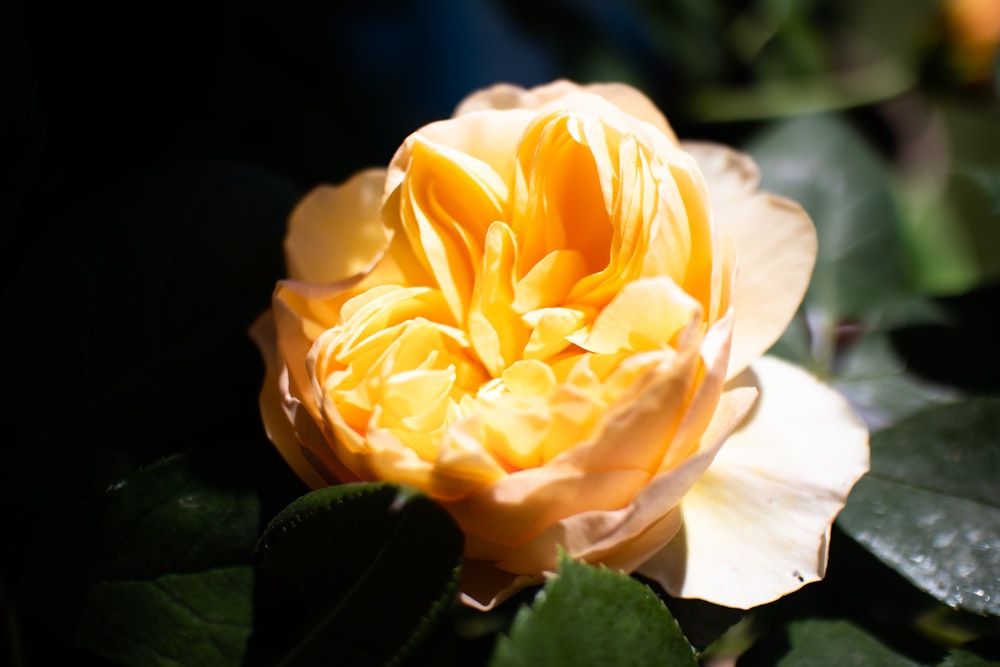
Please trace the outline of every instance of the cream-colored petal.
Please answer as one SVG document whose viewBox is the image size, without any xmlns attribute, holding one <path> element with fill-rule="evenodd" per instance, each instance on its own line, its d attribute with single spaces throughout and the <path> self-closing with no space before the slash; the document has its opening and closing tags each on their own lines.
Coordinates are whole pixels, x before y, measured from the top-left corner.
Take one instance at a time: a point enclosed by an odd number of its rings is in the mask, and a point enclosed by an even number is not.
<svg viewBox="0 0 1000 667">
<path fill-rule="evenodd" d="M 575 108 L 565 100 L 583 92 L 598 96 L 609 102 L 622 111 L 652 125 L 676 143 L 676 138 L 667 120 L 651 100 L 636 88 L 620 83 L 596 83 L 581 85 L 565 80 L 559 80 L 528 89 L 511 84 L 501 83 L 472 93 L 461 101 L 453 114 L 457 116 L 487 109 L 512 109 Z"/>
<path fill-rule="evenodd" d="M 768 602 L 824 576 L 830 525 L 842 507 L 854 482 L 868 470 L 868 433 L 842 396 L 800 369 L 776 358 L 764 357 L 751 366 L 761 390 L 759 403 L 745 423 L 731 436 L 711 466 L 682 500 L 683 529 L 667 547 L 638 569 L 661 583 L 672 595 L 704 599 L 725 606 L 747 608 Z"/>
<path fill-rule="evenodd" d="M 651 100 L 636 88 L 625 84 L 615 82 L 613 83 L 595 83 L 584 86 L 584 90 L 604 98 L 626 113 L 652 125 L 676 144 L 677 139 L 667 119 Z"/>
<path fill-rule="evenodd" d="M 724 146 L 692 142 L 683 145 L 696 159 L 708 185 L 715 221 L 720 231 L 728 230 L 735 239 L 738 269 L 735 300 L 737 315 L 728 377 L 734 377 L 768 349 L 780 337 L 798 308 L 806 291 L 816 259 L 817 241 L 815 229 L 808 215 L 798 204 L 782 197 L 758 191 L 759 170 L 749 157 Z"/>
<path fill-rule="evenodd" d="M 528 89 L 508 83 L 500 83 L 474 92 L 465 97 L 454 110 L 453 117 L 489 109 L 501 110 L 518 109 L 536 110 L 553 101 L 582 89 L 578 84 L 562 79 Z"/>
<path fill-rule="evenodd" d="M 380 208 L 386 173 L 385 169 L 369 169 L 357 173 L 339 186 L 318 186 L 311 191 L 297 204 L 290 217 L 284 245 L 287 269 L 291 279 L 319 283 L 335 282 L 370 271 L 386 247 L 389 239 L 381 221 Z"/>
<path fill-rule="evenodd" d="M 460 600 L 468 606 L 481 611 L 488 611 L 494 608 L 524 588 L 543 583 L 545 579 L 544 574 L 524 575 L 515 575 L 497 569 L 493 563 L 475 558 L 466 558 L 462 564 L 460 587 Z"/>
</svg>

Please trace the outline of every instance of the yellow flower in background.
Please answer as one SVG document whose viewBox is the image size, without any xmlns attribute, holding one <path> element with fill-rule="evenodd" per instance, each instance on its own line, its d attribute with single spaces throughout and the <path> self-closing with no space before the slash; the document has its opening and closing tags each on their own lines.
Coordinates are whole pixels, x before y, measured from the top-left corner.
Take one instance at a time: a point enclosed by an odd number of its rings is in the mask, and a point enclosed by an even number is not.
<svg viewBox="0 0 1000 667">
<path fill-rule="evenodd" d="M 406 139 L 385 170 L 366 170 L 338 187 L 317 187 L 293 211 L 285 247 L 290 278 L 278 284 L 271 309 L 252 329 L 268 366 L 260 405 L 267 433 L 296 473 L 312 488 L 358 480 L 406 482 L 440 501 L 467 534 L 462 599 L 486 609 L 556 569 L 558 545 L 576 558 L 650 576 L 674 594 L 742 608 L 764 603 L 823 576 L 830 524 L 868 463 L 867 432 L 840 396 L 791 364 L 761 356 L 783 332 L 803 297 L 817 253 L 814 227 L 798 204 L 757 191 L 758 171 L 748 158 L 721 146 L 679 143 L 664 117 L 644 95 L 620 83 L 583 86 L 561 81 L 529 90 L 500 84 L 464 99 L 452 118 L 425 126 Z"/>
</svg>

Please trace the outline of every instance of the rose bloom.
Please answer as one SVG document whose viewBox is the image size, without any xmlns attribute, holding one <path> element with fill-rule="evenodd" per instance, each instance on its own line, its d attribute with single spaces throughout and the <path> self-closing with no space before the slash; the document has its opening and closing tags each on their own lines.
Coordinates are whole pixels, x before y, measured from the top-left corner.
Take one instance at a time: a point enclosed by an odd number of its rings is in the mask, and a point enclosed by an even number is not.
<svg viewBox="0 0 1000 667">
<path fill-rule="evenodd" d="M 440 502 L 466 533 L 461 599 L 485 610 L 556 569 L 559 545 L 577 559 L 651 577 L 672 594 L 745 609 L 774 599 L 824 575 L 829 529 L 855 480 L 868 469 L 867 431 L 840 396 L 797 367 L 763 355 L 785 329 L 805 293 L 816 255 L 815 228 L 798 204 L 757 190 L 758 172 L 749 158 L 719 145 L 679 143 L 663 115 L 639 91 L 621 84 L 578 85 L 560 81 L 529 90 L 502 84 L 473 94 L 461 103 L 452 118 L 425 126 L 407 138 L 386 168 L 361 172 L 340 186 L 315 188 L 291 215 L 285 247 L 289 278 L 278 283 L 271 308 L 252 328 L 267 367 L 260 403 L 266 431 L 289 465 L 313 489 L 342 482 L 384 480 L 412 485 Z"/>
</svg>

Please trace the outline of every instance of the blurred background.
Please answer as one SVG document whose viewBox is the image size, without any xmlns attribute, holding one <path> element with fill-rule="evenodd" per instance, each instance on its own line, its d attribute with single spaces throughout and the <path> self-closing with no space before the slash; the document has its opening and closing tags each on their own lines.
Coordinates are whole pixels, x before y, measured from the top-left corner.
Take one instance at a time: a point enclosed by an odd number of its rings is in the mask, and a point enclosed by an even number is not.
<svg viewBox="0 0 1000 667">
<path fill-rule="evenodd" d="M 99 9 L 36 0 L 17 3 L 13 27 L 8 129 L 16 142 L 21 190 L 40 193 L 68 186 L 85 192 L 118 173 L 177 156 L 214 155 L 256 163 L 302 185 L 342 178 L 362 164 L 383 164 L 403 137 L 422 123 L 445 116 L 470 90 L 504 80 L 529 86 L 556 78 L 626 81 L 644 90 L 661 106 L 683 135 L 742 139 L 762 121 L 820 111 L 868 111 L 864 126 L 877 148 L 898 162 L 916 158 L 910 152 L 925 147 L 922 161 L 947 158 L 948 143 L 914 146 L 947 111 L 995 111 L 995 58 L 1000 8 L 994 0 L 721 0 L 657 2 L 652 0 L 456 0 L 340 2 L 165 2 L 146 0 L 105 4 Z"/>
</svg>

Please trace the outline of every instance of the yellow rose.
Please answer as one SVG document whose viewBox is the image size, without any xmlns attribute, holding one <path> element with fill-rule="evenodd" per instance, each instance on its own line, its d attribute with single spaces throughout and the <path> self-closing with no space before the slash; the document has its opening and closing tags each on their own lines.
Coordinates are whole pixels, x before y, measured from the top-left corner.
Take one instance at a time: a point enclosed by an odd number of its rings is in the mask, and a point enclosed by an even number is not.
<svg viewBox="0 0 1000 667">
<path fill-rule="evenodd" d="M 475 93 L 460 104 L 453 118 L 425 126 L 405 140 L 385 170 L 364 171 L 338 187 L 317 187 L 292 213 L 285 247 L 290 278 L 278 284 L 271 309 L 252 331 L 268 365 L 260 406 L 268 434 L 295 472 L 311 487 L 360 480 L 395 480 L 421 489 L 445 506 L 467 534 L 462 598 L 486 609 L 556 568 L 557 544 L 575 558 L 653 577 L 673 594 L 742 608 L 769 601 L 823 575 L 829 527 L 855 480 L 868 468 L 867 432 L 838 395 L 793 366 L 761 356 L 787 326 L 806 289 L 816 254 L 814 226 L 799 205 L 757 191 L 757 170 L 749 159 L 722 146 L 679 144 L 666 120 L 644 95 L 622 84 L 580 86 L 562 81 L 530 90 L 503 85 Z"/>
</svg>

